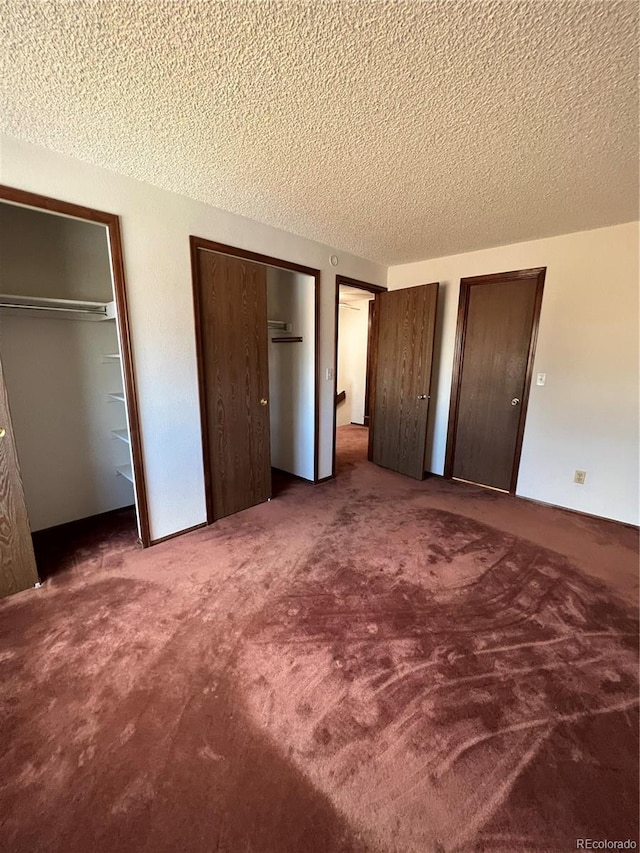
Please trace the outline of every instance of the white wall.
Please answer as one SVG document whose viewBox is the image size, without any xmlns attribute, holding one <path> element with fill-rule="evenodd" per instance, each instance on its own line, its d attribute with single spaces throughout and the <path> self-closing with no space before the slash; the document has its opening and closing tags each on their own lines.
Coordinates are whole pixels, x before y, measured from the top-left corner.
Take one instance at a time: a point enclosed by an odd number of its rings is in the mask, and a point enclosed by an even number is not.
<svg viewBox="0 0 640 853">
<path fill-rule="evenodd" d="M 107 401 L 106 392 L 122 389 L 118 363 L 103 364 L 101 355 L 118 349 L 114 321 L 90 322 L 13 316 L 0 318 L 0 347 L 31 529 L 38 530 L 135 503 L 132 486 L 125 478 L 115 475 L 115 466 L 129 464 L 129 449 L 125 443 L 111 436 L 110 430 L 127 427 L 122 403 Z"/>
<path fill-rule="evenodd" d="M 443 473 L 460 277 L 545 266 L 547 270 L 534 371 L 548 374 L 545 387 L 532 385 L 517 490 L 519 495 L 630 523 L 638 524 L 638 452 L 639 442 L 638 341 L 639 245 L 638 222 L 393 267 L 388 272 L 388 286 L 392 289 L 437 281 L 441 282 L 436 333 L 436 357 L 429 431 L 430 471 Z M 587 470 L 586 484 L 582 486 L 573 483 L 574 469 Z"/>
<path fill-rule="evenodd" d="M 338 393 L 344 390 L 347 398 L 337 408 L 337 425 L 341 426 L 349 423 L 364 424 L 364 405 L 365 401 L 369 298 L 365 298 L 349 300 L 348 307 L 341 305 L 339 309 L 338 354 L 338 380 L 337 389 Z"/>
<path fill-rule="evenodd" d="M 132 484 L 115 474 L 115 467 L 129 463 L 128 445 L 112 437 L 110 430 L 126 428 L 124 405 L 108 402 L 106 392 L 123 389 L 119 362 L 103 363 L 103 354 L 118 351 L 115 321 L 94 322 L 45 317 L 34 313 L 22 312 L 0 316 L 0 347 L 31 529 L 38 530 L 134 503 Z M 0 204 L 0 293 L 66 298 L 111 299 L 111 277 L 105 228 Z"/>
<path fill-rule="evenodd" d="M 106 226 L 82 221 L 0 202 L 0 261 L 2 265 L 0 291 L 17 295 L 33 295 L 93 301 L 113 300 L 111 273 Z"/>
<path fill-rule="evenodd" d="M 159 538 L 206 521 L 195 349 L 189 242 L 190 233 L 321 270 L 320 347 L 320 431 L 319 478 L 332 474 L 333 422 L 335 383 L 324 379 L 326 369 L 334 366 L 335 273 L 384 285 L 387 273 L 385 267 L 288 233 L 151 186 L 5 135 L 0 137 L 0 182 L 15 187 L 117 214 L 121 217 L 126 278 L 132 329 L 132 340 L 139 400 L 144 461 L 148 490 L 152 539 Z M 339 264 L 334 268 L 330 263 L 331 254 L 338 254 Z"/>
<path fill-rule="evenodd" d="M 272 466 L 308 480 L 314 480 L 315 392 L 315 290 L 313 277 L 286 270 L 267 267 L 267 309 L 269 318 L 291 323 L 291 336 L 303 336 L 301 343 L 272 343 L 272 337 L 285 337 L 288 335 L 269 329 L 269 398 Z"/>
</svg>

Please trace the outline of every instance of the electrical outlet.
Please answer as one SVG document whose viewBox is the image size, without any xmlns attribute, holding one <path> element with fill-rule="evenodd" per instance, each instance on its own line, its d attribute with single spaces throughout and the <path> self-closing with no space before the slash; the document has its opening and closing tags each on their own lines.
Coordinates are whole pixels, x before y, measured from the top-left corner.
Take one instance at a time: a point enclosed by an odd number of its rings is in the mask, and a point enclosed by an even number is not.
<svg viewBox="0 0 640 853">
<path fill-rule="evenodd" d="M 574 483 L 582 485 L 585 483 L 586 475 L 586 471 L 579 470 L 575 470 L 574 477 Z"/>
</svg>

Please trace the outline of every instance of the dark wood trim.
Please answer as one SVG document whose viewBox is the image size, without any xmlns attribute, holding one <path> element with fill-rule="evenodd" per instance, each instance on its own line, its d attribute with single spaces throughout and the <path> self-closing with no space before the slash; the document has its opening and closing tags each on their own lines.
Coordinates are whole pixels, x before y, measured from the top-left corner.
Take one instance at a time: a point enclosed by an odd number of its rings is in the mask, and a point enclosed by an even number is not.
<svg viewBox="0 0 640 853">
<path fill-rule="evenodd" d="M 338 405 L 346 399 L 346 392 L 347 391 L 343 390 L 336 395 L 335 404 Z"/>
<path fill-rule="evenodd" d="M 368 426 L 369 422 L 370 408 L 371 386 L 372 354 L 372 348 L 373 342 L 372 338 L 374 299 L 368 303 L 368 320 L 367 343 L 367 348 L 365 374 L 365 389 L 364 412 L 364 424 Z"/>
<path fill-rule="evenodd" d="M 245 259 L 253 262 L 308 275 L 314 279 L 315 332 L 314 359 L 315 380 L 314 385 L 314 482 L 318 482 L 319 448 L 320 341 L 320 271 L 316 269 L 288 261 L 190 235 L 190 249 L 197 363 L 200 413 L 207 520 L 207 525 L 213 522 L 213 509 L 211 497 L 211 478 L 208 466 L 209 448 L 206 418 L 204 375 L 202 369 L 203 360 L 202 341 L 200 330 L 201 314 L 199 299 L 197 251 L 203 250 Z M 297 343 L 299 338 L 281 339 Z"/>
<path fill-rule="evenodd" d="M 258 263 L 307 274 L 315 278 L 319 276 L 320 271 L 316 269 L 285 260 L 247 250 L 237 247 L 212 241 L 192 235 L 189 240 L 197 243 L 197 248 L 244 259 Z"/>
<path fill-rule="evenodd" d="M 377 299 L 374 299 L 371 314 L 371 340 L 372 341 L 370 371 L 371 375 L 369 408 L 369 427 L 367 454 L 368 461 L 373 461 L 373 441 L 375 421 L 376 383 L 378 359 L 379 319 L 379 304 Z"/>
<path fill-rule="evenodd" d="M 113 279 L 114 299 L 118 319 L 117 326 L 121 356 L 133 469 L 135 490 L 141 541 L 144 547 L 148 547 L 151 543 L 147 493 L 143 459 L 138 399 L 131 339 L 120 223 L 117 215 L 9 187 L 0 184 L 0 200 L 105 225 L 107 229 L 111 255 L 111 264 Z"/>
<path fill-rule="evenodd" d="M 207 526 L 207 522 L 203 522 L 187 528 L 180 530 L 168 535 L 151 541 L 151 545 L 157 545 L 195 531 L 203 528 Z"/>
<path fill-rule="evenodd" d="M 368 292 L 376 294 L 385 292 L 389 289 L 386 286 L 369 283 L 336 274 L 336 285 L 339 292 L 340 285 L 348 286 Z"/>
<path fill-rule="evenodd" d="M 317 485 L 328 482 L 329 481 L 335 479 L 335 476 L 336 475 L 332 474 L 330 475 L 320 479 L 316 480 L 315 485 Z"/>
<path fill-rule="evenodd" d="M 378 285 L 351 278 L 337 274 L 335 277 L 335 322 L 334 345 L 334 366 L 333 370 L 334 378 L 334 383 L 337 384 L 338 356 L 339 309 L 339 302 L 340 286 L 343 285 L 352 287 L 375 294 L 379 294 L 388 290 L 386 286 Z M 337 420 L 337 413 L 334 406 L 333 429 L 333 449 L 332 454 L 333 458 L 331 479 L 336 476 L 336 442 Z M 368 350 L 367 358 L 368 370 L 369 366 L 369 352 Z"/>
<path fill-rule="evenodd" d="M 201 329 L 202 316 L 200 303 L 199 268 L 197 253 L 199 246 L 199 242 L 196 237 L 190 236 L 190 252 L 192 276 L 192 295 L 193 301 L 198 383 L 199 405 L 201 432 L 206 511 L 206 524 L 211 524 L 213 520 L 212 487 L 209 465 L 210 453 L 206 413 L 206 392 L 203 367 L 204 359 L 203 351 L 204 347 Z"/>
<path fill-rule="evenodd" d="M 320 319 L 321 306 L 320 277 L 320 271 L 316 271 L 308 274 L 313 274 L 315 282 L 315 325 L 314 329 L 315 337 L 315 379 L 314 412 L 314 482 L 318 481 L 319 473 L 320 419 L 321 357 L 321 345 L 320 334 L 321 330 Z"/>
<path fill-rule="evenodd" d="M 460 389 L 468 315 L 470 292 L 472 286 L 488 284 L 520 281 L 536 279 L 536 291 L 532 326 L 519 421 L 509 490 L 509 494 L 515 494 L 519 469 L 533 369 L 546 271 L 546 267 L 534 268 L 465 278 L 461 278 L 454 356 L 446 451 L 444 473 L 445 478 L 452 479 L 453 473 L 454 452 L 460 400 Z"/>
<path fill-rule="evenodd" d="M 270 342 L 277 343 L 298 343 L 303 342 L 303 336 L 291 336 L 289 337 L 272 337 Z"/>
</svg>

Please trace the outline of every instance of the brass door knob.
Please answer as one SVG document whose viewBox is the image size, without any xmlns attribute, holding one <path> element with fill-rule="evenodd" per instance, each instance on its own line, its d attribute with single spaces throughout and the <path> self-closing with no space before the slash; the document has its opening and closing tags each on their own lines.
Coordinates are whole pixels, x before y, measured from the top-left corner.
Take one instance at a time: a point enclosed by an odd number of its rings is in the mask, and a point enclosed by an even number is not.
<svg viewBox="0 0 640 853">
<path fill-rule="evenodd" d="M 260 401 L 260 405 L 264 407 L 265 406 L 267 406 L 268 402 L 266 398 L 261 398 Z"/>
<path fill-rule="evenodd" d="M 6 429 L 2 427 L 0 427 L 0 439 L 4 437 L 6 434 Z"/>
</svg>

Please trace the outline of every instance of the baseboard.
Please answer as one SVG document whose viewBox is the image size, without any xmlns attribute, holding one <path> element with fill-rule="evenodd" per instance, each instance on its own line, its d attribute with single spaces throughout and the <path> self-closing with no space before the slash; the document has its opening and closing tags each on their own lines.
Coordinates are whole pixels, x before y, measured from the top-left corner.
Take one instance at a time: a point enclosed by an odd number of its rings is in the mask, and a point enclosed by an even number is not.
<svg viewBox="0 0 640 853">
<path fill-rule="evenodd" d="M 166 536 L 151 540 L 150 545 L 153 546 L 157 545 L 187 534 L 199 529 L 201 529 L 207 526 L 207 522 L 203 522 L 188 528 L 180 530 Z"/>
<path fill-rule="evenodd" d="M 335 479 L 335 476 L 336 475 L 332 474 L 328 476 L 327 477 L 321 478 L 315 481 L 316 485 L 324 483 L 329 481 Z"/>
<path fill-rule="evenodd" d="M 640 531 L 640 526 L 603 516 L 597 515 L 551 503 L 519 495 L 511 495 L 516 499 L 559 510 L 593 520 L 601 521 L 622 526 L 636 531 Z"/>
<path fill-rule="evenodd" d="M 637 531 L 640 531 L 640 526 L 634 524 L 603 516 L 593 514 L 545 501 L 507 492 L 503 492 L 504 496 L 523 501 L 577 515 L 591 520 L 604 521 Z M 472 485 L 478 488 L 491 488 L 459 479 L 451 478 L 446 478 L 442 475 L 425 472 L 425 477 L 434 477 L 448 480 L 450 482 L 456 482 L 465 485 Z M 502 490 L 493 490 L 499 493 Z"/>
</svg>

